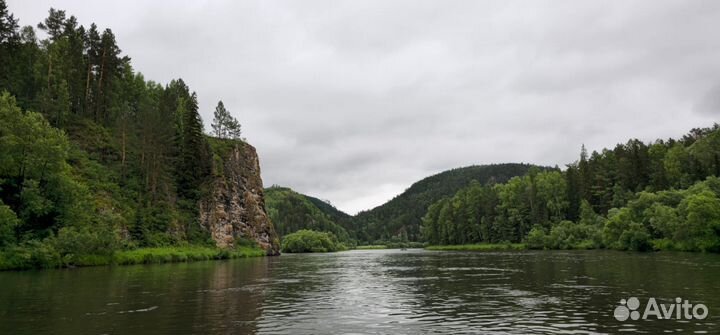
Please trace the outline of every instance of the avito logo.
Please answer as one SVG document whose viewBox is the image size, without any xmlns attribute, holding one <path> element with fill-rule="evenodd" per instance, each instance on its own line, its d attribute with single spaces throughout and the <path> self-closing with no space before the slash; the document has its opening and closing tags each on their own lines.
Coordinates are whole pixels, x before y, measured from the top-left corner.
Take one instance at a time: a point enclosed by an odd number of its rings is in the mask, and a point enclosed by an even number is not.
<svg viewBox="0 0 720 335">
<path fill-rule="evenodd" d="M 684 300 L 679 297 L 675 299 L 675 303 L 667 304 L 658 304 L 655 298 L 649 298 L 642 314 L 640 314 L 640 300 L 634 296 L 627 299 L 621 299 L 620 306 L 617 306 L 614 311 L 614 317 L 619 321 L 646 319 L 654 317 L 658 319 L 692 320 L 694 319 L 701 320 L 706 318 L 709 312 L 707 307 L 703 304 L 691 304 L 688 300 Z"/>
</svg>

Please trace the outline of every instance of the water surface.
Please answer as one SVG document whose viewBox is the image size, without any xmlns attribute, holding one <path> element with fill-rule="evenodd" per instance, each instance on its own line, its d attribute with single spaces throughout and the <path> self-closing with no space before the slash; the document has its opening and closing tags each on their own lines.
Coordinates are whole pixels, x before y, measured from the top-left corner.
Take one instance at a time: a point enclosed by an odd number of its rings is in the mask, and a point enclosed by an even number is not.
<svg viewBox="0 0 720 335">
<path fill-rule="evenodd" d="M 629 253 L 602 251 L 444 252 L 413 250 L 368 250 L 325 254 L 307 254 L 213 262 L 0 273 L 0 334 L 250 334 L 321 334 L 354 333 L 370 334 L 475 333 L 521 334 L 534 333 L 561 334 L 630 333 L 720 333 L 720 255 L 681 253 Z M 644 303 L 650 296 L 668 304 L 677 297 L 708 305 L 709 315 L 705 320 L 644 320 L 619 322 L 612 315 L 621 298 L 638 297 Z"/>
</svg>

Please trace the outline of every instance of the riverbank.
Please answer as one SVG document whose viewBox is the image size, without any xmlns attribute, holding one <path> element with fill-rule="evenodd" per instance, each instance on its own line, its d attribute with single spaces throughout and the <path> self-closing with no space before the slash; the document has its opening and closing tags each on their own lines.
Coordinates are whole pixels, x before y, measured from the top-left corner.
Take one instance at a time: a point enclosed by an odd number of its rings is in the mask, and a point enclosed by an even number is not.
<svg viewBox="0 0 720 335">
<path fill-rule="evenodd" d="M 390 249 L 388 246 L 384 245 L 365 245 L 361 246 L 357 246 L 353 249 L 358 250 L 373 250 Z"/>
<path fill-rule="evenodd" d="M 179 246 L 177 247 L 166 247 L 144 248 L 117 251 L 111 254 L 101 255 L 92 254 L 82 255 L 67 254 L 63 256 L 55 253 L 31 252 L 24 249 L 0 252 L 0 271 L 38 269 L 117 265 L 150 264 L 230 259 L 265 256 L 265 251 L 259 248 L 240 246 L 230 250 L 200 246 Z"/>
<path fill-rule="evenodd" d="M 443 251 L 494 251 L 517 250 L 527 250 L 527 245 L 520 243 L 510 243 L 498 244 L 485 243 L 481 244 L 475 244 L 453 245 L 433 245 L 425 247 L 426 250 Z"/>
<path fill-rule="evenodd" d="M 422 242 L 389 242 L 391 243 L 368 245 L 357 246 L 353 249 L 362 250 L 369 250 L 390 249 L 415 249 L 422 248 L 426 247 L 426 244 Z"/>
</svg>

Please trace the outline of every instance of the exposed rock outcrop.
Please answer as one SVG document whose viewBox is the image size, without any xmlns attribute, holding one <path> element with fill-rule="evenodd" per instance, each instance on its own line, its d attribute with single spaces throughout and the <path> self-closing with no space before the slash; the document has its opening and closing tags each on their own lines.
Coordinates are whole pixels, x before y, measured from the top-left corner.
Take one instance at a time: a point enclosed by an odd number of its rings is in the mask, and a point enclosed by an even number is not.
<svg viewBox="0 0 720 335">
<path fill-rule="evenodd" d="M 266 211 L 258 157 L 255 148 L 245 143 L 237 142 L 227 152 L 217 153 L 223 159 L 214 161 L 214 179 L 212 183 L 210 195 L 205 199 L 200 201 L 200 222 L 211 234 L 218 247 L 225 248 L 232 248 L 239 239 L 246 239 L 255 241 L 270 255 L 279 255 L 279 239 Z"/>
</svg>

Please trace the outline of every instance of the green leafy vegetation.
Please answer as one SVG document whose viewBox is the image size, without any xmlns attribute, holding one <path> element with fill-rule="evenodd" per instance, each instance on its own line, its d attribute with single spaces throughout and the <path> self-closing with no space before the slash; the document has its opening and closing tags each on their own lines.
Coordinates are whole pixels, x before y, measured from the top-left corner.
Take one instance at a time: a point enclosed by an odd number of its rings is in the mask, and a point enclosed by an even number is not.
<svg viewBox="0 0 720 335">
<path fill-rule="evenodd" d="M 287 235 L 283 237 L 281 247 L 282 252 L 293 253 L 320 252 L 331 252 L 345 250 L 348 248 L 338 240 L 334 234 L 326 232 L 320 232 L 311 230 L 303 229 Z"/>
<path fill-rule="evenodd" d="M 340 225 L 329 215 L 318 207 L 311 198 L 296 192 L 288 188 L 274 186 L 266 189 L 264 193 L 266 206 L 270 218 L 274 225 L 277 232 L 281 237 L 281 239 L 290 234 L 302 230 L 311 230 L 331 233 L 340 241 L 345 245 L 351 247 L 355 245 L 355 241 L 351 239 L 347 231 Z M 334 207 L 326 203 L 323 208 L 327 210 Z"/>
<path fill-rule="evenodd" d="M 392 249 L 385 245 L 359 245 L 361 246 L 356 246 L 355 249 L 360 250 L 373 250 L 390 249 Z"/>
<path fill-rule="evenodd" d="M 213 122 L 211 125 L 213 131 L 213 135 L 218 138 L 225 138 L 240 139 L 241 131 L 241 126 L 238 120 L 233 117 L 225 107 L 222 101 L 219 101 L 215 110 Z"/>
<path fill-rule="evenodd" d="M 0 252 L 0 270 L 11 270 L 41 268 L 52 268 L 109 265 L 123 265 L 180 262 L 229 259 L 251 257 L 260 257 L 265 255 L 265 251 L 257 247 L 240 247 L 230 250 L 199 246 L 182 246 L 143 248 L 110 252 L 102 250 L 98 253 L 69 253 L 63 254 L 51 244 L 41 243 L 31 243 L 29 244 Z"/>
<path fill-rule="evenodd" d="M 48 37 L 39 41 L 33 27 L 19 27 L 4 1 L 0 0 L 0 154 L 0 249 L 3 255 L 3 268 L 48 267 L 112 263 L 124 251 L 139 248 L 173 248 L 190 245 L 206 248 L 213 245 L 209 233 L 199 224 L 198 201 L 207 193 L 212 174 L 221 173 L 222 155 L 228 147 L 240 144 L 240 123 L 219 102 L 213 127 L 218 139 L 207 137 L 198 109 L 198 98 L 181 78 L 164 85 L 147 80 L 132 68 L 129 57 L 123 56 L 111 29 L 100 30 L 95 23 L 86 28 L 62 10 L 50 9 L 48 17 L 37 26 Z"/>
<path fill-rule="evenodd" d="M 430 205 L 443 198 L 451 196 L 474 180 L 484 184 L 502 183 L 513 177 L 523 175 L 533 166 L 526 164 L 495 164 L 489 165 L 464 167 L 443 172 L 423 179 L 413 184 L 404 192 L 386 203 L 371 210 L 358 213 L 353 220 L 353 231 L 355 239 L 371 244 L 383 244 L 395 242 L 418 241 L 422 239 L 421 229 L 422 219 Z"/>
<path fill-rule="evenodd" d="M 717 124 L 710 128 L 694 129 L 680 140 L 659 140 L 651 144 L 631 140 L 614 148 L 592 153 L 589 157 L 583 146 L 579 160 L 567 166 L 565 171 L 531 169 L 526 175 L 512 178 L 505 183 L 491 184 L 472 183 L 451 196 L 432 203 L 423 219 L 422 235 L 431 244 L 448 244 L 525 242 L 529 248 L 544 249 L 583 249 L 606 248 L 625 250 L 671 250 L 720 252 L 720 128 Z"/>
<path fill-rule="evenodd" d="M 419 248 L 424 248 L 427 246 L 426 243 L 420 242 L 399 242 L 391 243 L 393 242 L 385 244 L 379 245 L 363 245 L 355 247 L 355 249 L 362 250 L 385 249 L 398 249 Z"/>
<path fill-rule="evenodd" d="M 257 247 L 237 247 L 234 249 L 223 249 L 195 246 L 187 247 L 171 247 L 145 248 L 134 250 L 129 250 L 118 252 L 112 261 L 117 264 L 141 264 L 156 263 L 179 262 L 207 260 L 229 259 L 251 257 L 260 257 L 265 255 L 265 251 Z"/>
<path fill-rule="evenodd" d="M 425 247 L 427 250 L 444 251 L 498 251 L 521 250 L 525 250 L 527 245 L 520 243 L 499 243 L 495 244 L 485 243 L 479 244 L 472 244 L 450 245 L 434 245 Z"/>
<path fill-rule="evenodd" d="M 303 196 L 322 212 L 330 218 L 334 222 L 342 227 L 347 231 L 349 235 L 352 240 L 357 240 L 357 237 L 355 233 L 355 227 L 353 221 L 354 217 L 340 210 L 333 206 L 330 202 L 326 200 L 322 200 L 311 196 L 302 194 Z"/>
</svg>

